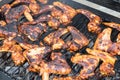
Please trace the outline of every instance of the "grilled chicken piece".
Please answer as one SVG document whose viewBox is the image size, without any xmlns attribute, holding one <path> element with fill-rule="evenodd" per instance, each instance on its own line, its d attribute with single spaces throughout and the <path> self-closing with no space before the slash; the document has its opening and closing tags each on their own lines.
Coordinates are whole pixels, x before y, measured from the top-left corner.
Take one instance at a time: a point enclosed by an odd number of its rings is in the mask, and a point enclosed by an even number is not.
<svg viewBox="0 0 120 80">
<path fill-rule="evenodd" d="M 72 51 L 76 51 L 82 48 L 87 45 L 88 45 L 89 41 L 86 37 L 87 36 L 85 36 L 78 30 L 74 27 L 72 26 L 68 26 L 67 28 L 71 34 L 72 36 L 72 40 L 71 41 L 67 41 L 68 49 L 68 50 Z"/>
<path fill-rule="evenodd" d="M 16 41 L 5 39 L 2 46 L 0 46 L 0 52 L 11 52 L 11 56 L 13 61 L 15 64 L 15 65 L 19 65 L 25 62 L 26 59 L 24 57 L 22 53 L 22 49 L 18 44 L 17 46 Z"/>
<path fill-rule="evenodd" d="M 44 47 L 38 47 L 32 48 L 28 50 L 24 51 L 23 56 L 24 54 L 25 59 L 26 58 L 30 65 L 29 67 L 29 71 L 36 72 L 40 72 L 40 65 L 44 57 L 44 55 L 45 55 L 50 52 L 51 52 L 51 51 L 50 47 L 46 46 Z"/>
<path fill-rule="evenodd" d="M 99 63 L 99 58 L 95 56 L 91 55 L 80 55 L 78 52 L 76 55 L 71 58 L 71 61 L 76 64 L 82 65 L 83 67 L 83 68 L 80 72 L 79 77 L 80 75 L 81 79 L 88 79 L 88 77 L 90 77 L 94 75 L 94 71 L 98 65 Z"/>
<path fill-rule="evenodd" d="M 34 13 L 32 14 L 38 14 L 40 10 L 40 8 L 41 8 L 39 4 L 35 3 L 32 3 L 30 4 L 29 5 L 30 10 Z"/>
<path fill-rule="evenodd" d="M 44 42 L 47 43 L 47 44 L 52 46 L 52 50 L 59 49 L 61 49 L 65 47 L 65 43 L 60 37 L 68 32 L 68 29 L 64 28 L 60 28 L 56 31 L 51 33 L 47 36 L 44 38 Z"/>
<path fill-rule="evenodd" d="M 16 64 L 14 65 L 19 65 L 24 63 L 26 59 L 25 58 L 23 55 L 23 51 L 21 47 L 18 45 L 12 45 L 12 49 L 11 47 L 10 52 L 13 54 L 11 55 L 13 62 Z"/>
<path fill-rule="evenodd" d="M 38 40 L 39 37 L 45 32 L 46 32 L 46 25 L 41 23 L 33 25 L 28 25 L 24 24 L 18 27 L 19 31 L 28 37 L 31 41 L 35 41 Z"/>
<path fill-rule="evenodd" d="M 47 0 L 38 0 L 40 3 L 45 4 L 49 1 Z"/>
<path fill-rule="evenodd" d="M 102 65 L 100 66 L 100 70 L 101 74 L 106 75 L 112 75 L 116 72 L 114 70 L 114 66 L 116 59 L 116 58 L 111 56 L 109 53 L 98 50 L 94 50 L 93 48 L 93 50 L 88 48 L 85 50 L 90 54 L 95 56 L 103 61 Z"/>
<path fill-rule="evenodd" d="M 5 16 L 7 23 L 12 23 L 10 22 L 16 21 L 24 14 L 26 18 L 30 21 L 33 21 L 33 19 L 30 13 L 30 12 L 29 8 L 25 5 L 21 5 L 10 9 L 5 15 Z"/>
<path fill-rule="evenodd" d="M 107 52 L 109 48 L 112 44 L 111 37 L 110 39 L 112 30 L 111 28 L 107 28 L 103 30 L 98 36 L 94 45 L 93 49 L 95 49 L 105 51 Z"/>
<path fill-rule="evenodd" d="M 67 5 L 57 1 L 58 2 L 53 2 L 53 5 L 58 7 L 63 11 L 62 15 L 59 15 L 59 20 L 62 24 L 66 25 L 70 23 L 72 18 L 77 14 L 76 10 L 71 7 Z M 53 13 L 54 13 L 54 12 L 53 11 Z M 55 13 L 56 13 L 56 12 L 55 11 Z"/>
<path fill-rule="evenodd" d="M 74 78 L 70 76 L 71 77 L 56 77 L 52 79 L 54 80 L 76 80 L 78 79 L 74 79 Z M 80 80 L 80 79 L 79 78 L 79 80 Z"/>
<path fill-rule="evenodd" d="M 36 3 L 36 0 L 16 0 L 10 5 L 13 6 L 14 6 L 21 3 L 28 4 L 32 3 Z"/>
<path fill-rule="evenodd" d="M 10 23 L 4 26 L 0 26 L 0 37 L 2 38 L 6 38 L 10 40 L 14 38 L 14 36 L 15 38 L 18 32 L 16 24 L 16 22 L 11 22 L 13 23 Z"/>
<path fill-rule="evenodd" d="M 63 58 L 61 53 L 57 52 L 53 52 L 51 55 L 51 57 L 52 61 L 48 62 L 42 62 L 41 65 L 41 70 L 40 71 L 42 75 L 42 80 L 46 80 L 46 76 L 47 78 L 47 80 L 49 80 L 49 75 L 50 73 L 57 74 L 66 75 L 70 73 L 71 72 L 71 68 L 70 67 L 67 63 L 65 59 Z"/>
<path fill-rule="evenodd" d="M 78 14 L 79 13 L 85 15 L 90 21 L 88 24 L 88 30 L 91 32 L 96 33 L 100 33 L 101 31 L 101 29 L 99 25 L 101 24 L 102 20 L 100 17 L 89 11 L 84 9 L 78 9 L 76 10 Z"/>
<path fill-rule="evenodd" d="M 119 47 L 120 44 L 118 43 L 113 42 L 115 43 L 113 43 L 110 38 L 112 30 L 111 28 L 107 28 L 103 30 L 102 33 L 99 34 L 95 43 L 93 49 L 100 50 L 110 53 L 112 54 L 110 55 L 113 55 L 120 54 L 120 45 Z"/>
<path fill-rule="evenodd" d="M 103 22 L 102 24 L 106 25 L 106 26 L 114 28 L 118 30 L 119 32 L 120 30 L 120 24 L 113 22 Z"/>
</svg>

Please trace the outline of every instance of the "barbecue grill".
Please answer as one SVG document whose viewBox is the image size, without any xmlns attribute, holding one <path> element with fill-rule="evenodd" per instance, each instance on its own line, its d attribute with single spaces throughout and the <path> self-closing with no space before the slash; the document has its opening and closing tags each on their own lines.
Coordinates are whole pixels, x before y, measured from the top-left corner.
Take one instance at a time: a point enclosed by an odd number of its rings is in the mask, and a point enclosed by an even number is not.
<svg viewBox="0 0 120 80">
<path fill-rule="evenodd" d="M 41 76 L 38 75 L 38 73 L 29 72 L 27 69 L 27 68 L 29 65 L 27 62 L 20 66 L 15 66 L 10 57 L 10 53 L 4 54 L 6 53 L 1 53 L 0 56 L 0 80 L 5 80 L 3 79 L 9 80 L 7 79 L 16 80 L 41 80 Z M 89 21 L 84 15 L 80 14 L 74 17 L 72 21 L 74 21 L 69 25 L 73 25 L 74 26 L 84 34 L 86 35 L 86 36 L 90 41 L 89 45 L 85 47 L 80 50 L 79 51 L 79 52 L 84 53 L 86 53 L 85 49 L 87 48 L 91 48 L 93 46 L 97 36 L 98 35 L 88 32 L 88 30 L 86 26 Z M 89 10 L 94 13 L 101 17 L 103 20 L 104 21 L 111 21 L 115 22 L 120 23 L 120 19 L 115 16 L 111 16 L 110 14 L 107 14 L 103 12 L 97 10 L 85 5 L 86 4 L 78 3 L 79 0 L 76 0 L 77 2 L 69 0 L 58 0 L 60 1 L 71 6 L 76 9 L 79 8 L 81 8 Z M 97 68 L 96 71 L 96 75 L 88 79 L 91 80 L 120 80 L 120 58 L 118 55 L 117 57 L 118 59 L 115 64 L 115 71 L 116 71 L 114 76 L 102 77 L 101 78 L 100 73 L 97 72 Z M 77 75 L 80 70 L 82 67 L 76 64 L 72 64 L 74 63 L 70 62 L 70 59 L 74 53 L 72 55 L 70 52 L 63 50 L 61 50 L 61 51 L 66 59 L 68 63 L 72 69 L 72 72 L 68 75 L 65 76 L 72 76 Z M 105 4 L 104 5 L 105 1 L 109 2 L 113 2 L 111 0 L 88 0 L 88 1 L 96 3 L 98 1 L 98 4 L 102 4 L 101 3 L 100 1 L 102 1 L 104 2 L 102 6 L 108 7 L 114 10 L 117 10 L 113 8 L 111 8 L 111 5 Z M 111 38 L 113 42 L 115 40 L 117 35 L 119 32 L 117 30 L 113 29 L 112 35 Z M 0 4 L 0 6 L 4 4 L 5 3 L 10 3 L 13 1 L 11 0 L 3 0 Z M 68 35 L 70 34 L 66 34 L 66 35 L 62 37 L 65 40 L 69 39 L 71 36 Z M 61 75 L 58 75 L 52 74 L 51 73 L 50 78 L 52 80 L 53 77 L 58 76 L 56 77 L 61 77 Z M 43 39 L 45 35 L 50 33 L 52 31 L 51 29 L 48 33 L 44 34 L 43 34 L 42 38 L 39 39 Z M 54 0 L 49 0 L 49 4 L 52 4 L 53 1 L 56 1 Z M 99 25 L 103 28 L 102 29 L 106 28 L 107 27 L 103 25 Z M 118 8 L 117 11 L 120 11 L 120 6 L 116 7 Z M 114 2 L 117 6 L 119 3 Z M 2 44 L 2 41 L 0 41 L 0 44 Z"/>
</svg>

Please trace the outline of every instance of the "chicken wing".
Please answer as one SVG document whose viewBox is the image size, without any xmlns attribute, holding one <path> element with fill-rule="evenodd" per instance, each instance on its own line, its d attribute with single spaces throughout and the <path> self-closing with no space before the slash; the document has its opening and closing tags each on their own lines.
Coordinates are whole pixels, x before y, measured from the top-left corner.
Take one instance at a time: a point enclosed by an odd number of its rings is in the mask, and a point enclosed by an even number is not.
<svg viewBox="0 0 120 80">
<path fill-rule="evenodd" d="M 1 38 L 5 38 L 9 39 L 9 40 L 14 38 L 14 36 L 15 38 L 18 32 L 16 22 L 11 22 L 13 23 L 10 23 L 4 26 L 0 26 L 0 36 Z"/>
<path fill-rule="evenodd" d="M 76 10 L 71 7 L 70 6 L 57 1 L 52 3 L 54 4 L 53 5 L 58 7 L 63 11 L 62 15 L 59 16 L 59 20 L 62 24 L 66 25 L 70 23 L 72 18 L 77 14 Z"/>
<path fill-rule="evenodd" d="M 76 10 L 78 14 L 79 13 L 85 15 L 90 21 L 87 26 L 88 26 L 88 30 L 91 32 L 96 33 L 100 33 L 101 31 L 101 29 L 99 25 L 101 24 L 102 20 L 100 17 L 89 11 L 84 9 L 78 9 Z"/>
<path fill-rule="evenodd" d="M 38 40 L 39 37 L 45 32 L 46 32 L 46 25 L 41 23 L 33 25 L 28 25 L 24 24 L 18 27 L 18 30 L 23 34 L 27 36 L 31 41 L 35 41 Z"/>
<path fill-rule="evenodd" d="M 9 51 L 12 53 L 11 56 L 12 59 L 15 64 L 15 65 L 19 65 L 24 63 L 26 59 L 25 58 L 23 55 L 23 49 L 19 46 L 21 45 L 19 45 L 15 44 L 17 45 L 12 45 L 11 49 Z"/>
<path fill-rule="evenodd" d="M 93 49 L 95 49 L 105 51 L 107 52 L 109 48 L 112 44 L 111 37 L 112 29 L 111 28 L 107 28 L 103 30 L 98 36 L 95 42 Z"/>
<path fill-rule="evenodd" d="M 115 73 L 114 69 L 114 65 L 116 60 L 117 59 L 109 54 L 109 53 L 98 50 L 94 50 L 93 48 L 93 50 L 88 48 L 85 50 L 90 54 L 95 56 L 103 61 L 102 65 L 100 65 L 100 70 L 101 74 L 106 75 L 113 75 Z"/>
<path fill-rule="evenodd" d="M 25 59 L 26 58 L 30 65 L 29 67 L 29 71 L 36 72 L 40 73 L 40 65 L 44 57 L 44 55 L 45 55 L 50 52 L 51 52 L 51 50 L 49 46 L 44 46 L 46 47 L 38 47 L 32 48 L 28 50 L 24 51 L 23 56 L 24 54 Z"/>
<path fill-rule="evenodd" d="M 51 33 L 47 36 L 44 38 L 44 42 L 47 43 L 47 44 L 52 46 L 52 50 L 59 49 L 63 49 L 61 48 L 65 47 L 65 43 L 60 37 L 65 34 L 68 33 L 68 29 L 64 28 L 60 28 L 56 31 Z"/>
<path fill-rule="evenodd" d="M 98 36 L 94 45 L 93 49 L 100 50 L 110 53 L 112 54 L 110 55 L 113 55 L 120 54 L 120 48 L 119 43 L 113 42 L 115 43 L 112 42 L 110 37 L 111 35 L 112 29 L 111 28 L 107 28 L 103 30 Z"/>
<path fill-rule="evenodd" d="M 72 26 L 68 26 L 67 28 L 71 34 L 72 36 L 72 40 L 71 41 L 67 41 L 68 49 L 68 50 L 72 51 L 76 51 L 82 48 L 87 45 L 88 45 L 89 41 L 86 36 L 85 36 L 78 30 L 74 27 Z"/>
<path fill-rule="evenodd" d="M 120 24 L 113 22 L 103 22 L 102 24 L 106 25 L 106 26 L 114 28 L 118 30 L 119 32 L 120 30 Z"/>
<path fill-rule="evenodd" d="M 78 52 L 76 55 L 71 58 L 71 61 L 76 64 L 82 65 L 83 67 L 83 68 L 80 72 L 79 77 L 80 75 L 81 79 L 88 79 L 88 77 L 90 77 L 94 75 L 94 71 L 98 65 L 99 63 L 99 58 L 95 57 L 97 56 L 89 55 L 80 55 Z"/>
<path fill-rule="evenodd" d="M 30 21 L 34 20 L 33 19 L 30 13 L 28 12 L 30 12 L 29 8 L 25 5 L 21 5 L 10 9 L 5 15 L 6 21 L 8 23 L 12 23 L 10 22 L 16 21 L 24 14 L 26 18 Z"/>
<path fill-rule="evenodd" d="M 52 61 L 48 62 L 44 62 L 41 64 L 41 68 L 40 72 L 42 72 L 42 79 L 45 80 L 46 77 L 49 77 L 50 72 L 51 73 L 56 74 L 66 75 L 70 73 L 71 71 L 71 70 L 70 66 L 69 66 L 64 58 L 62 58 L 62 54 L 58 52 L 53 52 L 51 55 L 51 57 Z M 48 80 L 49 80 L 49 78 L 47 78 Z M 45 72 L 46 74 L 44 74 Z M 46 75 L 47 74 L 47 76 Z"/>
</svg>

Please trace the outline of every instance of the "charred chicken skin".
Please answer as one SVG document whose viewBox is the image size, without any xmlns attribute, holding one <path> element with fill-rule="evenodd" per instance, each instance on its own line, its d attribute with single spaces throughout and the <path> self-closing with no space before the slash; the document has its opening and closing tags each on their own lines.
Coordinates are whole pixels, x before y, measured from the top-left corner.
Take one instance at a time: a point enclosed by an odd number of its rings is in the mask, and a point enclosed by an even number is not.
<svg viewBox="0 0 120 80">
<path fill-rule="evenodd" d="M 50 77 L 48 75 L 51 73 L 65 75 L 70 73 L 71 71 L 71 70 L 70 66 L 69 66 L 64 58 L 62 58 L 62 54 L 58 52 L 53 52 L 51 55 L 51 57 L 52 61 L 48 62 L 42 62 L 41 67 L 41 71 L 43 79 L 44 80 L 46 80 L 46 76 L 47 77 Z M 47 79 L 47 80 L 50 80 L 48 78 Z"/>
<path fill-rule="evenodd" d="M 44 47 L 35 47 L 31 49 L 29 49 L 25 51 L 24 52 L 23 54 L 25 58 L 26 58 L 30 65 L 29 67 L 29 71 L 36 72 L 40 73 L 40 65 L 44 57 L 44 55 L 50 52 L 51 52 L 51 51 L 50 47 L 46 46 Z"/>
<path fill-rule="evenodd" d="M 72 40 L 71 41 L 67 41 L 68 50 L 72 51 L 76 51 L 82 48 L 87 45 L 88 45 L 89 41 L 86 37 L 85 35 L 84 35 L 78 30 L 74 27 L 72 26 L 68 26 L 67 28 L 69 32 L 70 32 L 72 36 Z"/>
<path fill-rule="evenodd" d="M 99 34 L 95 43 L 93 49 L 100 50 L 110 53 L 112 54 L 110 55 L 115 55 L 120 54 L 120 48 L 119 43 L 113 42 L 115 43 L 112 42 L 110 37 L 111 35 L 112 29 L 111 28 L 107 28 L 105 29 Z"/>
<path fill-rule="evenodd" d="M 59 49 L 63 49 L 61 48 L 65 47 L 65 43 L 60 37 L 68 32 L 68 29 L 64 28 L 60 28 L 56 31 L 51 33 L 47 36 L 44 38 L 44 42 L 47 43 L 47 44 L 52 46 L 52 50 Z"/>
<path fill-rule="evenodd" d="M 113 22 L 105 22 L 101 23 L 109 27 L 117 29 L 119 32 L 120 30 L 120 24 Z"/>
<path fill-rule="evenodd" d="M 41 23 L 33 25 L 28 25 L 24 24 L 18 27 L 19 31 L 23 34 L 27 36 L 31 41 L 35 41 L 38 40 L 39 36 L 41 36 L 45 31 L 46 33 L 46 25 L 45 25 Z"/>
<path fill-rule="evenodd" d="M 79 77 L 80 75 L 81 79 L 87 79 L 89 77 L 94 75 L 94 71 L 99 63 L 99 58 L 95 57 L 97 56 L 89 55 L 80 55 L 78 52 L 76 55 L 71 58 L 71 60 L 72 62 L 83 66 L 83 68 L 80 72 Z"/>
<path fill-rule="evenodd" d="M 58 18 L 59 18 L 59 20 L 62 24 L 66 25 L 70 23 L 72 18 L 77 14 L 76 10 L 71 7 L 67 5 L 57 1 L 58 2 L 53 2 L 53 5 L 59 7 L 62 11 L 63 12 L 62 15 L 57 14 L 56 16 L 55 14 L 56 12 L 51 13 Z M 60 14 L 62 13 L 59 11 L 57 11 L 61 13 Z"/>
<path fill-rule="evenodd" d="M 15 65 L 19 65 L 25 62 L 26 59 L 24 58 L 22 49 L 18 44 L 17 46 L 16 41 L 12 41 L 7 39 L 5 39 L 2 46 L 0 46 L 0 52 L 11 52 L 11 57 L 13 61 L 15 64 Z"/>
<path fill-rule="evenodd" d="M 30 11 L 28 7 L 29 6 L 23 5 L 18 6 L 13 8 L 9 8 L 11 9 L 5 14 L 6 22 L 9 23 L 13 22 L 14 21 L 18 21 L 18 20 L 24 13 L 25 17 L 29 20 L 27 21 L 33 21 L 33 19 L 30 13 Z"/>
<path fill-rule="evenodd" d="M 101 24 L 102 20 L 100 17 L 89 11 L 84 9 L 77 9 L 77 11 L 76 9 L 77 13 L 85 15 L 90 21 L 88 24 L 88 30 L 91 32 L 96 33 L 100 33 L 101 31 L 101 29 L 99 25 Z"/>
<path fill-rule="evenodd" d="M 114 69 L 114 65 L 116 60 L 117 59 L 109 54 L 109 53 L 98 50 L 94 50 L 93 48 L 93 50 L 88 48 L 85 50 L 90 54 L 95 56 L 103 61 L 102 65 L 100 65 L 100 70 L 101 74 L 106 75 L 113 75 L 115 73 Z"/>
</svg>

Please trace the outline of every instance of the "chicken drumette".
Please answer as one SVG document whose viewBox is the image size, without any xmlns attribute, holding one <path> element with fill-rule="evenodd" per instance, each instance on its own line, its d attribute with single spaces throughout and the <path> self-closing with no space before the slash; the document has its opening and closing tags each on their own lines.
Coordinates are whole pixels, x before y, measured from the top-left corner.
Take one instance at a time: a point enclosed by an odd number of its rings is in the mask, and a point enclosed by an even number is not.
<svg viewBox="0 0 120 80">
<path fill-rule="evenodd" d="M 30 15 L 30 10 L 28 6 L 26 5 L 20 5 L 12 8 L 9 4 L 6 4 L 1 7 L 1 11 L 0 11 L 5 17 L 7 23 L 10 23 L 14 21 L 18 21 L 18 19 L 20 19 L 23 14 L 24 14 L 24 15 L 28 21 L 33 21 L 33 18 L 31 14 Z"/>
<path fill-rule="evenodd" d="M 66 47 L 65 43 L 60 37 L 65 34 L 68 33 L 68 29 L 64 28 L 60 28 L 56 31 L 51 33 L 47 36 L 44 38 L 44 42 L 51 46 L 52 46 L 52 50 L 58 49 L 62 49 L 62 48 Z"/>
<path fill-rule="evenodd" d="M 94 50 L 93 48 L 93 50 L 88 48 L 85 50 L 90 54 L 95 56 L 103 61 L 103 62 L 100 66 L 100 70 L 101 74 L 106 75 L 113 75 L 115 73 L 114 69 L 114 65 L 116 60 L 117 59 L 109 54 L 109 53 L 98 50 Z"/>
<path fill-rule="evenodd" d="M 101 29 L 99 25 L 100 25 L 102 21 L 100 17 L 89 11 L 84 9 L 78 9 L 76 10 L 78 14 L 79 13 L 85 15 L 90 21 L 88 24 L 88 29 L 90 32 L 99 33 L 100 33 Z"/>
<path fill-rule="evenodd" d="M 68 43 L 66 43 L 67 45 L 68 50 L 72 51 L 76 51 L 82 48 L 87 45 L 88 45 L 89 41 L 86 37 L 87 36 L 85 36 L 78 30 L 74 27 L 72 26 L 68 26 L 67 28 L 69 32 L 70 32 L 72 36 L 72 40 L 66 42 Z"/>
</svg>

